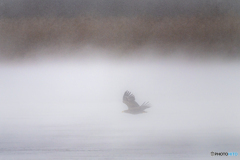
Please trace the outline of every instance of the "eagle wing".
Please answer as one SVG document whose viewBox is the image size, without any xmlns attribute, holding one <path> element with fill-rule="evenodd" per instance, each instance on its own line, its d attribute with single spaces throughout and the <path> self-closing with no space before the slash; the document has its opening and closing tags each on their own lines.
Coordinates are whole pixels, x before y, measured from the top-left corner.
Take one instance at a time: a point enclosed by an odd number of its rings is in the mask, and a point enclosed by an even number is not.
<svg viewBox="0 0 240 160">
<path fill-rule="evenodd" d="M 123 103 L 125 103 L 128 107 L 128 109 L 137 109 L 135 108 L 140 106 L 138 104 L 135 100 L 135 96 L 131 93 L 132 92 L 126 91 L 123 96 Z"/>
</svg>

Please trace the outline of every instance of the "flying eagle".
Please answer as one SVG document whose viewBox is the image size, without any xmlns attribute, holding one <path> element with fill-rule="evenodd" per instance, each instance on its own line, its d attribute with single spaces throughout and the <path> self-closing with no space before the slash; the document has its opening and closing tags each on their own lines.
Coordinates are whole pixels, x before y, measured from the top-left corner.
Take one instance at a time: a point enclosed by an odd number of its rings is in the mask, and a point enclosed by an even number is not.
<svg viewBox="0 0 240 160">
<path fill-rule="evenodd" d="M 148 112 L 144 111 L 145 109 L 150 108 L 150 106 L 149 102 L 144 102 L 140 107 L 139 104 L 135 101 L 135 97 L 131 92 L 127 91 L 126 91 L 123 96 L 123 103 L 124 103 L 128 106 L 128 110 L 124 110 L 123 112 L 133 114 L 137 114 L 146 113 Z"/>
</svg>

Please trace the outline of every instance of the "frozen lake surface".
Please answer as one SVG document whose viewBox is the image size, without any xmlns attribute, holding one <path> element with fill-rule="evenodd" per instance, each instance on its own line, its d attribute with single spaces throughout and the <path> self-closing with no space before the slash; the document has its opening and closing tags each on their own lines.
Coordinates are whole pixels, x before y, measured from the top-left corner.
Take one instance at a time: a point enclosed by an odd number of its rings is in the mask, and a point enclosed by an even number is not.
<svg viewBox="0 0 240 160">
<path fill-rule="evenodd" d="M 212 159 L 210 152 L 240 152 L 240 102 L 239 98 L 240 92 L 240 63 L 231 61 L 199 61 L 166 59 L 156 60 L 150 58 L 125 60 L 102 59 L 57 61 L 5 64 L 0 64 L 0 160 L 33 160 L 54 159 L 58 160 L 65 159 L 73 160 L 82 159 L 167 159 L 200 159 Z M 135 95 L 137 102 L 141 104 L 145 101 L 150 101 L 152 105 L 147 114 L 132 115 L 121 112 L 127 108 L 122 102 L 122 96 L 127 89 Z M 217 157 L 217 159 L 226 159 L 226 157 Z M 238 156 L 230 159 L 238 159 Z"/>
</svg>

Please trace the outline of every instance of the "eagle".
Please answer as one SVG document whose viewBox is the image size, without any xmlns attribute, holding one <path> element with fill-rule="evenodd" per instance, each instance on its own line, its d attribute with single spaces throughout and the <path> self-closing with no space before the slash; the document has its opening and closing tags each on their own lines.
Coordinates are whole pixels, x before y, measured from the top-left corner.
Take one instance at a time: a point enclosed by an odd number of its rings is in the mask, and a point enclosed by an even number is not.
<svg viewBox="0 0 240 160">
<path fill-rule="evenodd" d="M 123 96 L 123 103 L 124 103 L 128 106 L 128 110 L 125 110 L 123 111 L 124 113 L 135 114 L 147 113 L 148 112 L 144 111 L 145 109 L 150 108 L 150 106 L 149 102 L 144 102 L 140 107 L 139 105 L 135 100 L 135 96 L 130 92 L 128 90 L 126 91 L 125 92 Z"/>
</svg>

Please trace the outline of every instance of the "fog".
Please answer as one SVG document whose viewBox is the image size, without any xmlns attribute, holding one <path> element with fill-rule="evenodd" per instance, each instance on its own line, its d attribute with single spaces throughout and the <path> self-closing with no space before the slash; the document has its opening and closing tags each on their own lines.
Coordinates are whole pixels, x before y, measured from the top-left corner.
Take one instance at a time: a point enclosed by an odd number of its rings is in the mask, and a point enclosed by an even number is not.
<svg viewBox="0 0 240 160">
<path fill-rule="evenodd" d="M 239 116 L 240 74 L 239 52 L 240 36 L 239 2 L 222 0 L 187 0 L 183 1 L 173 0 L 134 0 L 130 1 L 124 0 L 71 0 L 67 1 L 59 0 L 0 0 L 0 160 L 11 160 L 80 159 L 188 159 L 212 159 L 211 152 L 217 152 L 240 153 L 240 120 Z M 127 108 L 123 101 L 123 95 L 126 89 L 135 95 L 137 103 L 141 105 L 145 102 L 150 102 L 151 108 L 146 109 L 147 113 L 135 115 L 123 113 Z M 226 159 L 223 155 L 217 159 Z M 232 156 L 231 159 L 235 159 L 239 156 Z"/>
<path fill-rule="evenodd" d="M 41 58 L 29 61 L 25 61 L 1 63 L 0 70 L 0 107 L 0 142 L 1 154 L 0 159 L 89 159 L 94 158 L 141 159 L 157 159 L 162 158 L 169 159 L 181 157 L 185 159 L 210 159 L 210 151 L 239 152 L 240 133 L 239 122 L 240 66 L 238 60 L 224 60 L 218 59 L 199 60 L 184 57 L 130 56 L 123 56 L 118 59 L 101 56 L 78 58 L 61 58 L 57 59 Z M 146 101 L 150 102 L 152 107 L 147 109 L 147 113 L 136 115 L 121 113 L 128 108 L 122 101 L 123 93 L 127 90 L 131 91 L 136 97 L 136 101 L 140 104 Z M 111 51 L 95 48 L 71 52 L 88 52 L 97 55 L 104 55 L 99 53 Z M 149 55 L 154 55 L 154 51 L 148 50 Z"/>
</svg>

